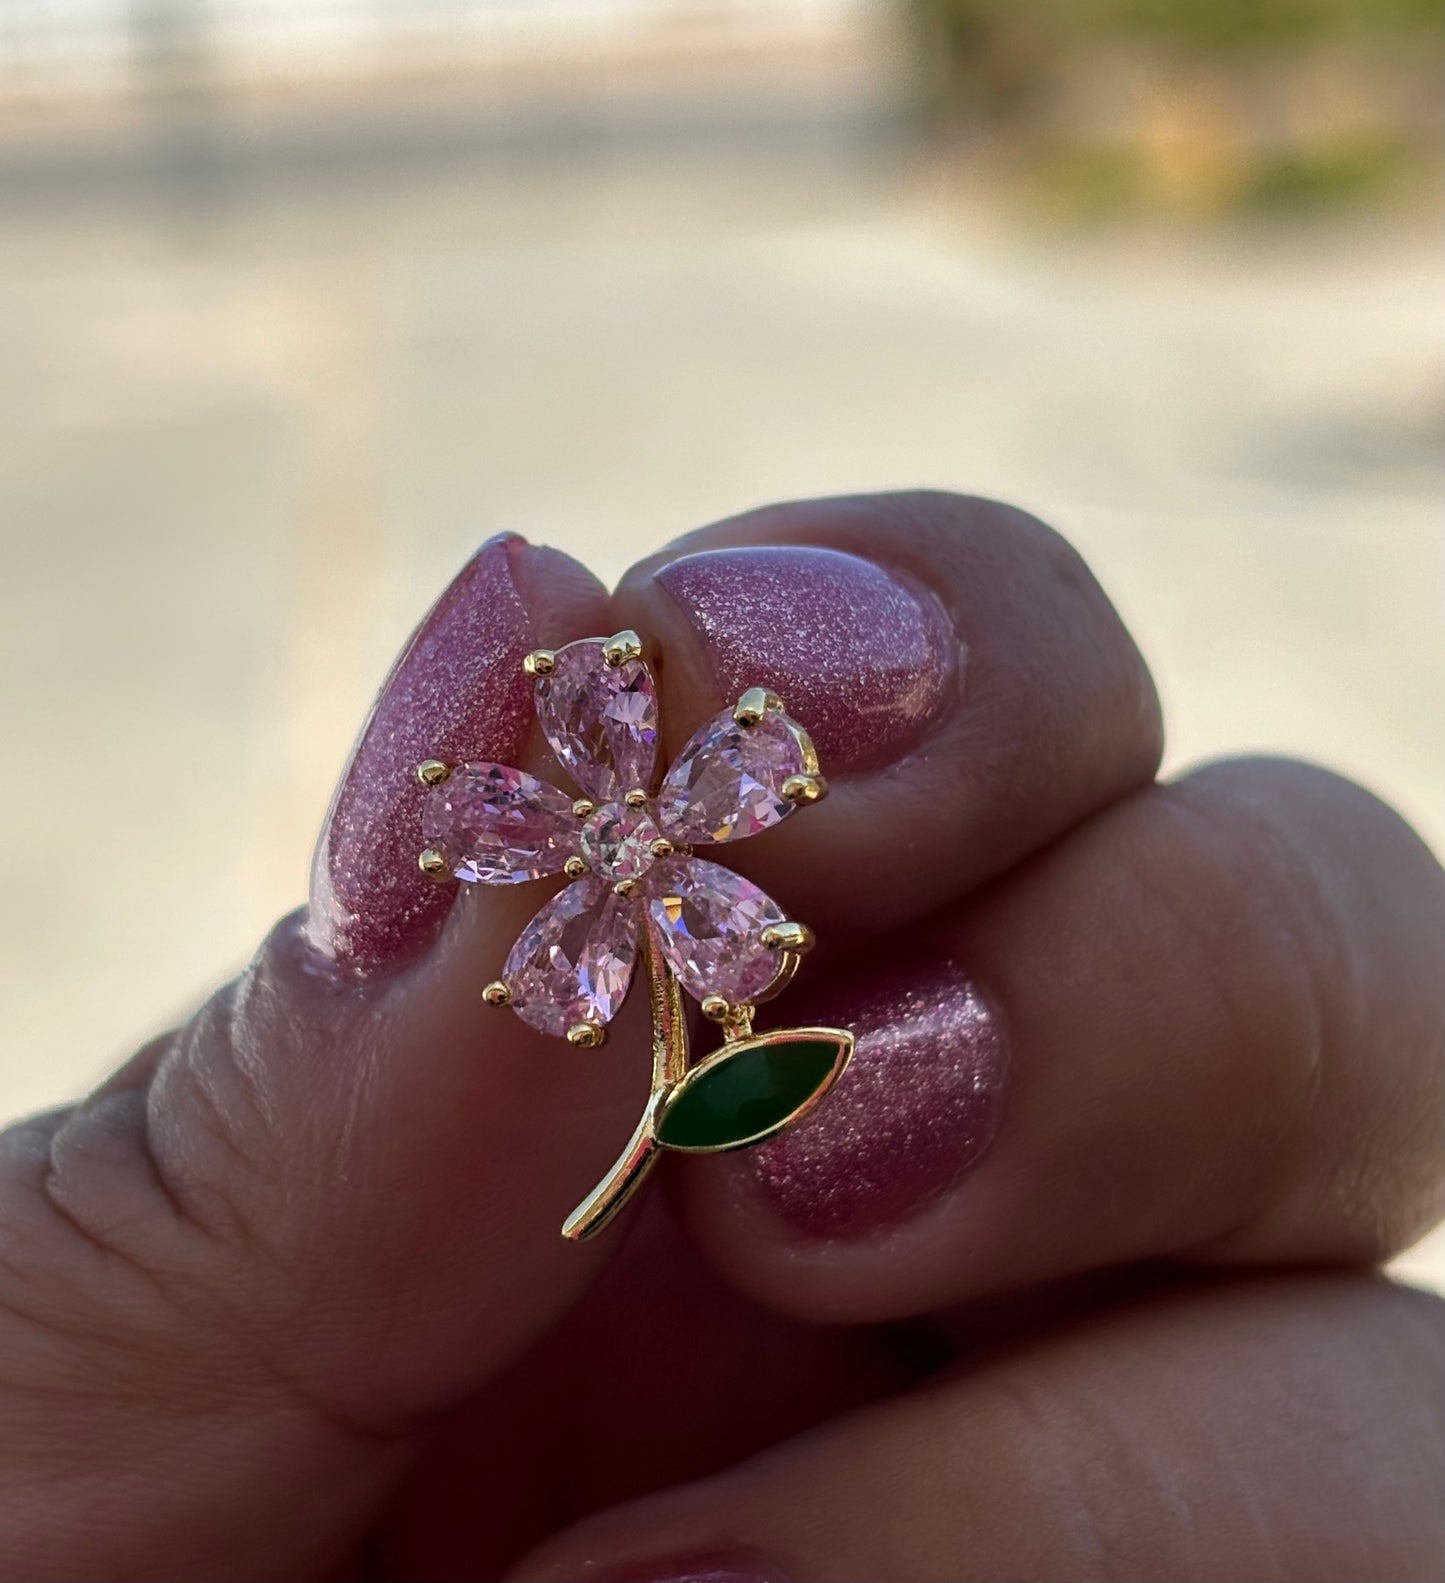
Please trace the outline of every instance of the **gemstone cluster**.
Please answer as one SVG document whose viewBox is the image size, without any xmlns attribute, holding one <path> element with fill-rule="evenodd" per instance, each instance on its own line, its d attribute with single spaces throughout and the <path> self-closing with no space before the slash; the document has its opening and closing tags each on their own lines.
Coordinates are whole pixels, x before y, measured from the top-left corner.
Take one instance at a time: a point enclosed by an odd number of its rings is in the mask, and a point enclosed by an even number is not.
<svg viewBox="0 0 1445 1583">
<path fill-rule="evenodd" d="M 658 705 L 655 681 L 630 633 L 611 640 L 589 639 L 531 656 L 539 721 L 559 764 L 581 793 L 575 796 L 516 768 L 483 762 L 436 766 L 422 813 L 423 870 L 471 883 L 506 884 L 563 873 L 571 881 L 542 907 L 519 935 L 504 965 L 499 994 L 523 1020 L 544 1033 L 595 1043 L 629 992 L 639 954 L 651 944 L 685 991 L 696 999 L 743 1007 L 767 995 L 779 976 L 781 929 L 800 930 L 761 889 L 729 868 L 695 853 L 765 831 L 825 792 L 811 740 L 774 695 L 757 688 L 698 730 L 657 785 Z"/>
</svg>

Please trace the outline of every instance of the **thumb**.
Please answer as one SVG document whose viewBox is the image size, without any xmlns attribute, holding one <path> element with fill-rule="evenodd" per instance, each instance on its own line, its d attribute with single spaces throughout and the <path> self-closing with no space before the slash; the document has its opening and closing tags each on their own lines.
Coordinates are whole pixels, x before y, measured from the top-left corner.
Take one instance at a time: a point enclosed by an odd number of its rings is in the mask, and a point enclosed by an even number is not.
<svg viewBox="0 0 1445 1583">
<path fill-rule="evenodd" d="M 353 1542 L 429 1419 L 508 1361 L 575 1298 L 603 1255 L 559 1239 L 560 1220 L 606 1166 L 635 1120 L 646 1079 L 619 1057 L 647 1039 L 619 1038 L 604 1058 L 542 1037 L 485 1007 L 478 995 L 539 900 L 529 887 L 470 887 L 457 905 L 417 873 L 420 795 L 413 765 L 431 755 L 519 760 L 531 729 L 530 691 L 519 665 L 528 649 L 606 630 L 606 594 L 580 565 L 507 537 L 484 545 L 423 623 L 387 682 L 336 797 L 319 851 L 310 912 L 281 922 L 246 972 L 180 1030 L 153 1043 L 82 1104 L 14 1127 L 0 1145 L 0 1575 L 31 1579 L 103 1576 L 298 1577 L 326 1572 Z"/>
</svg>

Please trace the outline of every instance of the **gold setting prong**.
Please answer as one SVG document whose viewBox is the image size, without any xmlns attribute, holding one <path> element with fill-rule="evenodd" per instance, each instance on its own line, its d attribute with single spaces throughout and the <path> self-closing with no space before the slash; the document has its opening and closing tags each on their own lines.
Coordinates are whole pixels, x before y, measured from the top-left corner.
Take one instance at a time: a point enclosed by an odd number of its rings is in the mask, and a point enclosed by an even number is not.
<svg viewBox="0 0 1445 1583">
<path fill-rule="evenodd" d="M 636 880 L 632 878 L 627 878 L 615 882 L 613 886 L 614 895 L 625 898 L 631 896 L 636 889 Z"/>
<path fill-rule="evenodd" d="M 570 879 L 576 880 L 584 877 L 589 871 L 589 866 L 585 860 L 579 856 L 574 855 L 567 858 L 563 868 L 564 874 Z"/>
<path fill-rule="evenodd" d="M 753 687 L 745 690 L 740 696 L 732 711 L 734 722 L 746 729 L 758 724 L 770 709 L 777 710 L 782 708 L 782 702 L 776 693 L 761 687 Z"/>
<path fill-rule="evenodd" d="M 572 804 L 572 812 L 578 819 L 585 820 L 595 811 L 595 804 L 588 798 L 579 798 Z"/>
<path fill-rule="evenodd" d="M 826 780 L 821 774 L 795 774 L 787 777 L 782 784 L 780 791 L 783 798 L 796 806 L 805 806 L 820 802 L 827 794 L 828 788 Z"/>
<path fill-rule="evenodd" d="M 660 860 L 673 856 L 676 850 L 673 843 L 665 837 L 660 837 L 651 843 L 649 850 L 653 858 Z"/>
<path fill-rule="evenodd" d="M 418 764 L 416 768 L 417 779 L 426 787 L 435 787 L 445 782 L 452 773 L 450 766 L 444 762 L 436 759 L 428 759 Z"/>
<path fill-rule="evenodd" d="M 755 1009 L 751 1001 L 734 1005 L 721 996 L 716 994 L 706 996 L 701 1003 L 702 1014 L 709 1020 L 721 1025 L 726 1039 L 730 1042 L 751 1036 L 753 1014 Z"/>
<path fill-rule="evenodd" d="M 486 1005 L 496 1008 L 502 1008 L 509 1005 L 512 997 L 510 989 L 504 981 L 496 980 L 487 984 L 482 991 L 482 999 Z"/>
<path fill-rule="evenodd" d="M 566 1034 L 568 1043 L 579 1048 L 598 1048 L 604 1043 L 606 1036 L 605 1028 L 599 1024 L 582 1021 L 569 1027 Z"/>
<path fill-rule="evenodd" d="M 606 641 L 603 646 L 604 662 L 611 668 L 616 668 L 630 660 L 640 659 L 642 654 L 642 645 L 638 634 L 630 629 L 624 629 Z"/>
<path fill-rule="evenodd" d="M 785 920 L 763 928 L 760 937 L 761 942 L 768 950 L 802 953 L 811 949 L 816 941 L 813 932 L 806 924 L 793 920 Z"/>
<path fill-rule="evenodd" d="M 450 866 L 444 854 L 435 848 L 425 848 L 418 857 L 418 867 L 425 877 L 435 882 L 443 882 L 451 877 Z"/>
<path fill-rule="evenodd" d="M 648 794 L 643 788 L 633 788 L 627 792 L 623 800 L 628 809 L 637 810 L 645 808 L 648 801 Z"/>
<path fill-rule="evenodd" d="M 534 677 L 549 675 L 556 669 L 556 651 L 549 649 L 539 648 L 526 655 L 522 663 L 525 674 Z"/>
</svg>

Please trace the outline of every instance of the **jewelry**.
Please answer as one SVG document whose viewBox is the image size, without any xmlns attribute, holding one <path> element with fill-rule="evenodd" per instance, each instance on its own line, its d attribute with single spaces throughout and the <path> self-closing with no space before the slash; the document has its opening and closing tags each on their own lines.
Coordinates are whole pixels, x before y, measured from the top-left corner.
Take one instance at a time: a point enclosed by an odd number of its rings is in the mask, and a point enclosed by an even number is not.
<svg viewBox="0 0 1445 1583">
<path fill-rule="evenodd" d="M 760 1143 L 804 1118 L 822 1099 L 851 1058 L 855 1037 L 845 1029 L 811 1027 L 752 1032 L 753 1011 L 791 981 L 814 936 L 755 885 L 725 866 L 694 856 L 694 846 L 725 843 L 762 832 L 827 794 L 812 741 L 772 691 L 754 687 L 693 735 L 654 793 L 658 739 L 657 690 L 636 632 L 529 653 L 525 660 L 542 728 L 560 764 L 585 795 L 575 798 L 530 774 L 498 763 L 424 761 L 416 771 L 429 793 L 423 806 L 421 872 L 433 881 L 510 884 L 561 872 L 570 880 L 520 932 L 499 978 L 482 990 L 487 1005 L 510 1008 L 532 1027 L 584 1049 L 598 1048 L 628 991 L 639 955 L 645 964 L 653 1024 L 651 1092 L 638 1126 L 612 1170 L 564 1223 L 563 1237 L 578 1241 L 598 1233 L 635 1191 L 663 1148 L 688 1153 L 719 1153 Z M 684 990 L 722 1030 L 722 1047 L 690 1065 Z"/>
</svg>

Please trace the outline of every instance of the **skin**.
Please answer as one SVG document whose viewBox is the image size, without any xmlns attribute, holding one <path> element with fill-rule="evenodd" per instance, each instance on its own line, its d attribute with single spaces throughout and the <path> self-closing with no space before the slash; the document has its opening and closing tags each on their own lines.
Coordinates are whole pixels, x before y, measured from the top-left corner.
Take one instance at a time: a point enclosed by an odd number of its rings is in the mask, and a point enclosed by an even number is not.
<svg viewBox="0 0 1445 1583">
<path fill-rule="evenodd" d="M 511 890 L 464 897 L 429 950 L 390 975 L 359 985 L 322 972 L 296 918 L 282 921 L 242 978 L 77 1106 L 15 1126 L 0 1146 L 0 1575 L 18 1578 L 793 1578 L 1437 1578 L 1445 1561 L 1445 1327 L 1440 1304 L 1371 1273 L 1440 1215 L 1445 886 L 1430 853 L 1387 807 L 1319 769 L 1262 760 L 1215 765 L 1160 787 L 1158 702 L 1138 652 L 1074 551 L 1031 517 L 987 502 L 917 494 L 776 507 L 704 530 L 663 555 L 734 544 L 816 544 L 876 559 L 931 588 L 968 642 L 968 685 L 933 725 L 928 751 L 850 778 L 778 842 L 739 849 L 737 866 L 828 928 L 817 977 L 857 975 L 876 936 L 915 938 L 970 962 L 996 998 L 1014 1048 L 1008 1112 L 984 1164 L 906 1223 L 860 1239 L 801 1240 L 777 1219 L 743 1160 L 686 1161 L 614 1237 L 566 1247 L 555 1228 L 631 1131 L 644 1081 L 645 1010 L 634 996 L 600 1059 L 558 1061 L 554 1045 L 478 1003 L 476 964 L 500 960 L 537 898 Z M 651 561 L 608 596 L 579 572 L 521 581 L 543 642 L 635 627 L 663 651 L 663 720 L 682 733 L 721 705 L 697 636 L 651 580 Z M 882 808 L 906 822 L 905 863 L 876 905 L 834 854 L 862 850 Z"/>
</svg>

